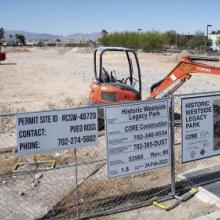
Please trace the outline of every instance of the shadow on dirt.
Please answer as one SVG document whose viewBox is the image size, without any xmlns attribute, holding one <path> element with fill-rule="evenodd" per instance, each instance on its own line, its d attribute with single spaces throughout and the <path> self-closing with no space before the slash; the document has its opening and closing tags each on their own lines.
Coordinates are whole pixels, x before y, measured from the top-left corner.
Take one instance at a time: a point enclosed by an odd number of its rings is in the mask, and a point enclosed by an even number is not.
<svg viewBox="0 0 220 220">
<path fill-rule="evenodd" d="M 17 63 L 0 63 L 0 65 L 17 65 Z"/>
</svg>

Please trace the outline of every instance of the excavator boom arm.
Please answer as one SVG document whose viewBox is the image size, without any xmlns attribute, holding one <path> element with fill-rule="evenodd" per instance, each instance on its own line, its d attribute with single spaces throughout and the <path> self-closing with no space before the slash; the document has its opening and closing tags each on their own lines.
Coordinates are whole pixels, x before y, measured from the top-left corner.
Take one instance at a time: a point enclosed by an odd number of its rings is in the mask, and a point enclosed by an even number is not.
<svg viewBox="0 0 220 220">
<path fill-rule="evenodd" d="M 185 81 L 190 79 L 191 78 L 191 74 L 207 74 L 220 76 L 220 68 L 216 67 L 206 64 L 198 62 L 192 62 L 195 60 L 210 61 L 214 61 L 216 62 L 220 60 L 218 58 L 198 57 L 183 57 L 181 61 L 177 65 L 164 79 L 156 83 L 151 87 L 151 91 L 150 98 L 155 98 L 160 94 L 166 90 L 171 85 L 179 80 L 180 80 L 180 83 L 171 90 L 170 90 L 169 94 L 173 94 Z"/>
</svg>

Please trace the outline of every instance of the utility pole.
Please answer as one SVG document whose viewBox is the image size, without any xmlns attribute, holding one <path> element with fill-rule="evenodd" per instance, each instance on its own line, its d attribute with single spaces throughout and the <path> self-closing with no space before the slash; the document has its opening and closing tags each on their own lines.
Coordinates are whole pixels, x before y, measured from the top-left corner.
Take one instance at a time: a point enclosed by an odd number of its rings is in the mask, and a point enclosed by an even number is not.
<svg viewBox="0 0 220 220">
<path fill-rule="evenodd" d="M 213 25 L 207 24 L 207 34 L 206 38 L 207 36 L 206 41 L 206 52 L 208 48 L 208 31 L 209 27 L 213 27 L 211 26 Z"/>
<path fill-rule="evenodd" d="M 178 33 L 176 33 L 175 40 L 176 50 L 178 47 Z"/>
<path fill-rule="evenodd" d="M 138 35 L 140 32 L 141 31 L 143 30 L 140 28 L 138 28 Z"/>
</svg>

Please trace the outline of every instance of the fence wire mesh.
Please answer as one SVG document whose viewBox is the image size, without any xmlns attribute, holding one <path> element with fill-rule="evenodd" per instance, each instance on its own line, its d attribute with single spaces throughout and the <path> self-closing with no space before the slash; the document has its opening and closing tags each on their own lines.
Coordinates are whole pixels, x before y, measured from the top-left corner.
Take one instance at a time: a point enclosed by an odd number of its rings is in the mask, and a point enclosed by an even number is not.
<svg viewBox="0 0 220 220">
<path fill-rule="evenodd" d="M 209 183 L 219 180 L 220 176 L 220 165 L 219 167 L 220 156 L 215 156 L 185 163 L 182 163 L 182 135 L 181 120 L 181 115 L 179 115 L 178 117 L 177 115 L 178 121 L 178 126 L 175 127 L 175 164 L 176 170 L 175 174 L 176 176 L 176 180 L 184 187 L 200 186 Z M 174 98 L 175 113 L 177 113 L 176 115 L 180 114 L 181 112 L 181 100 L 182 98 L 193 97 L 199 97 L 211 95 L 219 95 L 218 91 L 214 92 L 200 93 L 186 94 L 176 95 Z"/>
<path fill-rule="evenodd" d="M 107 172 L 106 147 L 106 141 L 104 132 L 99 132 L 99 141 L 98 146 L 92 147 L 80 148 L 76 150 L 67 150 L 48 153 L 43 153 L 32 156 L 18 157 L 16 153 L 16 139 L 15 114 L 0 114 L 0 136 L 1 140 L 0 147 L 0 219 L 12 219 L 15 215 L 17 219 L 75 219 L 88 218 L 108 214 L 140 207 L 151 204 L 151 199 L 156 197 L 160 199 L 166 198 L 171 196 L 171 172 L 170 167 L 135 175 L 113 179 L 108 179 Z M 175 133 L 175 165 L 176 189 L 182 189 L 200 185 L 219 180 L 220 176 L 219 162 L 220 156 L 214 157 L 182 164 L 181 160 L 182 146 L 181 133 L 180 108 L 181 98 L 186 96 L 175 96 L 174 99 L 175 112 L 174 117 L 176 120 L 174 129 Z M 52 167 L 49 161 L 56 161 L 56 166 Z M 22 164 L 16 168 L 16 172 L 12 172 L 17 163 Z M 40 161 L 48 161 L 48 163 L 40 163 Z M 36 163 L 31 163 L 35 160 Z"/>
</svg>

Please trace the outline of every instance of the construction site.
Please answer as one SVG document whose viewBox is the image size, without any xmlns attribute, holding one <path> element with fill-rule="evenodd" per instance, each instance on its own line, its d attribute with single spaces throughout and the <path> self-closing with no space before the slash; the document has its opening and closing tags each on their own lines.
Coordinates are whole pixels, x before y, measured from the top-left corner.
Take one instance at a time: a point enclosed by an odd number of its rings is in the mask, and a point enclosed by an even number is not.
<svg viewBox="0 0 220 220">
<path fill-rule="evenodd" d="M 101 220 L 158 220 L 216 220 L 220 219 L 220 52 L 220 30 L 219 15 L 220 1 L 216 0 L 204 1 L 146 0 L 114 0 L 108 1 L 96 0 L 92 1 L 84 0 L 41 0 L 35 1 L 21 0 L 1 1 L 0 25 L 0 220 L 82 220 L 86 219 Z"/>
<path fill-rule="evenodd" d="M 60 47 L 45 47 L 41 48 L 19 47 L 8 47 L 4 49 L 7 59 L 0 64 L 0 86 L 1 90 L 0 103 L 0 135 L 1 139 L 0 152 L 0 219 L 79 219 L 83 218 L 104 219 L 159 219 L 162 215 L 164 219 L 192 219 L 218 210 L 220 202 L 205 200 L 201 189 L 196 195 L 168 211 L 153 206 L 153 198 L 171 202 L 176 199 L 169 196 L 171 189 L 170 177 L 173 171 L 168 167 L 130 175 L 120 178 L 108 179 L 108 173 L 105 130 L 100 129 L 98 136 L 98 144 L 95 146 L 78 148 L 77 152 L 73 149 L 68 149 L 30 155 L 19 155 L 17 151 L 16 134 L 16 114 L 20 113 L 79 108 L 91 105 L 91 82 L 94 82 L 94 55 L 95 49 L 91 47 L 70 48 Z M 150 97 L 157 98 L 163 97 L 163 93 L 167 89 L 160 83 L 182 59 L 191 55 L 184 51 L 177 53 L 149 53 L 138 51 L 137 56 L 141 73 L 142 89 L 142 100 L 146 100 Z M 218 156 L 208 158 L 188 163 L 181 163 L 182 158 L 181 145 L 181 130 L 179 125 L 174 125 L 175 167 L 176 184 L 177 195 L 182 190 L 189 190 L 203 185 L 208 182 L 217 182 L 219 177 Z M 219 61 L 214 58 L 197 58 L 193 59 L 202 59 L 201 63 L 208 66 L 199 66 L 198 72 L 202 73 L 206 71 L 210 74 L 193 74 L 190 80 L 184 75 L 186 81 L 174 94 L 181 94 L 204 93 L 218 91 L 220 86 Z M 114 70 L 110 78 L 112 90 L 123 88 L 123 92 L 127 90 L 131 93 L 130 87 L 121 85 L 125 82 L 129 72 L 128 64 L 132 65 L 131 61 L 127 62 L 127 56 L 108 51 L 103 62 L 106 71 Z M 219 150 L 218 141 L 218 126 L 219 120 L 216 115 L 215 120 L 215 149 Z M 180 114 L 181 108 L 177 95 L 175 110 L 176 113 Z M 219 101 L 215 101 L 215 115 L 218 113 Z M 153 95 L 157 88 L 163 88 L 161 94 Z M 103 78 L 101 85 L 108 86 L 107 82 Z M 97 105 L 103 102 L 96 97 Z M 184 62 L 198 62 L 193 60 L 185 60 Z M 138 67 L 134 67 L 132 73 L 138 70 Z M 189 66 L 184 73 L 190 72 Z M 132 75 L 135 80 L 139 76 Z M 118 81 L 121 87 L 116 85 Z M 178 79 L 183 79 L 181 75 Z M 132 101 L 141 100 L 139 98 Z"/>
</svg>

